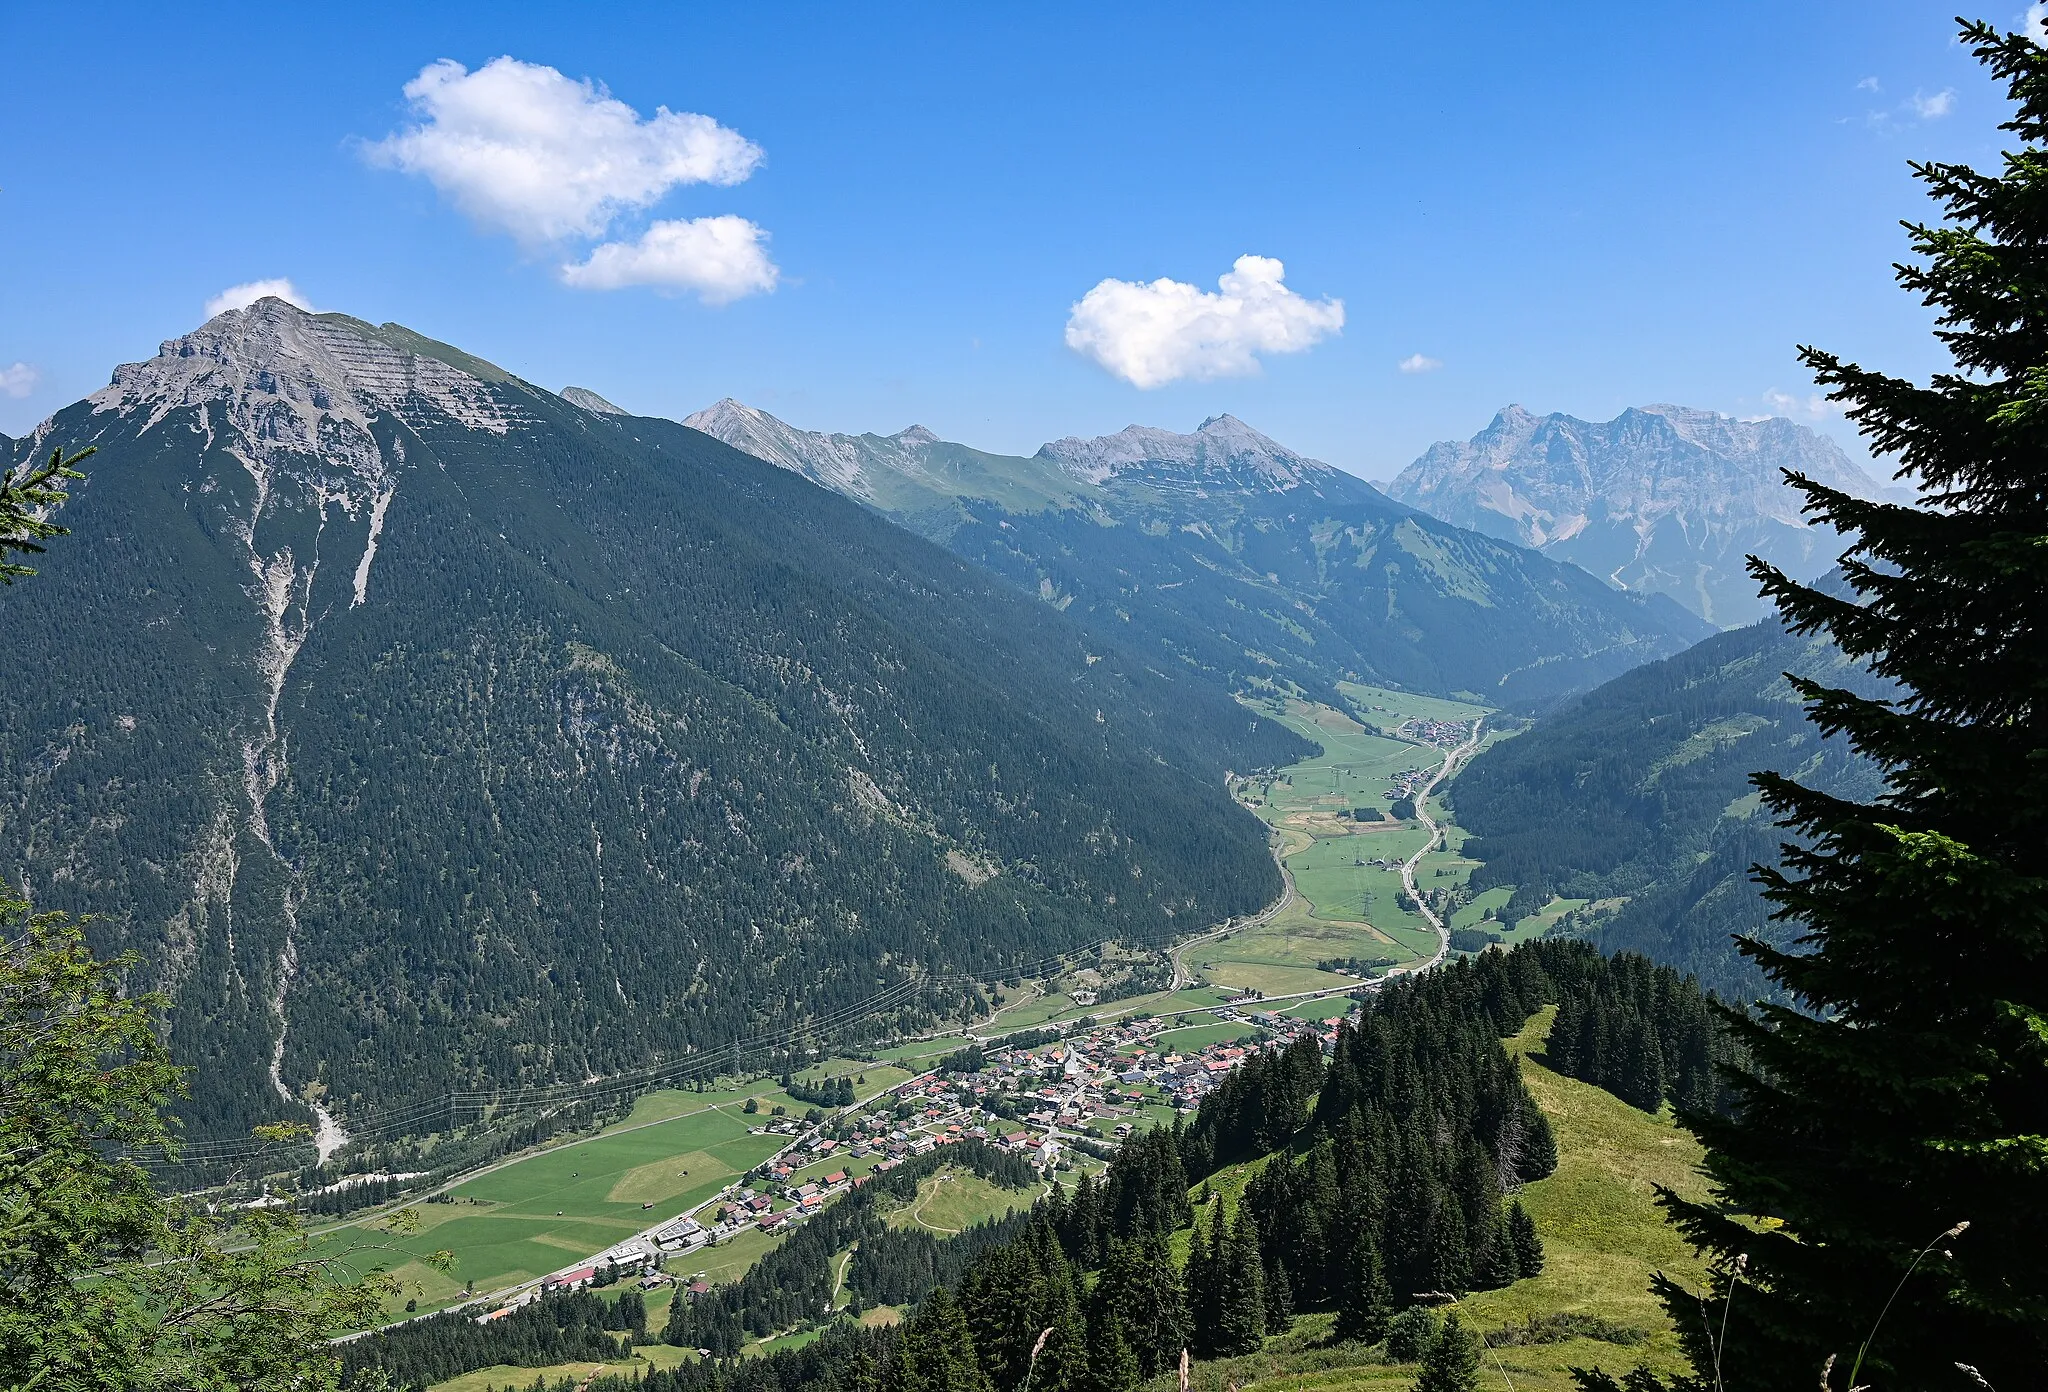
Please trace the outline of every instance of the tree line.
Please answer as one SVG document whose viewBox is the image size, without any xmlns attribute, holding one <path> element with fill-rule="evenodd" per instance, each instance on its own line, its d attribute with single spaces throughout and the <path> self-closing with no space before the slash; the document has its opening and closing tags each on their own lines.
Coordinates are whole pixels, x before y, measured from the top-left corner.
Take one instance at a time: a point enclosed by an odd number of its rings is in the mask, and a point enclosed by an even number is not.
<svg viewBox="0 0 2048 1392">
<path fill-rule="evenodd" d="M 479 1325 L 472 1310 L 449 1311 L 365 1336 L 343 1345 L 340 1354 L 344 1382 L 363 1385 L 374 1371 L 383 1373 L 397 1389 L 421 1389 L 474 1370 L 500 1364 L 525 1367 L 547 1367 L 580 1360 L 608 1361 L 619 1357 L 636 1335 L 645 1335 L 646 1309 L 639 1291 L 625 1291 L 613 1302 L 586 1291 L 547 1294 L 494 1321 Z"/>
</svg>

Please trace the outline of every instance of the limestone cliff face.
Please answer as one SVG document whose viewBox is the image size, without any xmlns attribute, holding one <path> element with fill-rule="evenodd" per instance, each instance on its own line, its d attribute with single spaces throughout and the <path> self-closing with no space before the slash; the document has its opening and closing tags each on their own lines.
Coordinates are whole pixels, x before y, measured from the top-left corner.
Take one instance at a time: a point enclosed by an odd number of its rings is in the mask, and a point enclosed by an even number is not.
<svg viewBox="0 0 2048 1392">
<path fill-rule="evenodd" d="M 1883 490 L 1827 438 L 1783 418 L 1748 421 L 1669 404 L 1627 410 L 1610 422 L 1591 423 L 1560 414 L 1537 416 L 1518 406 L 1507 407 L 1470 441 L 1435 444 L 1388 487 L 1393 496 L 1443 519 L 1509 539 L 1581 565 L 1622 588 L 1667 595 L 1719 626 L 1751 622 L 1764 611 L 1742 566 L 1746 555 L 1759 554 L 1802 579 L 1818 575 L 1832 564 L 1839 549 L 1833 533 L 1809 526 L 1799 513 L 1799 496 L 1782 481 L 1787 468 L 1859 497 L 1879 497 Z"/>
</svg>

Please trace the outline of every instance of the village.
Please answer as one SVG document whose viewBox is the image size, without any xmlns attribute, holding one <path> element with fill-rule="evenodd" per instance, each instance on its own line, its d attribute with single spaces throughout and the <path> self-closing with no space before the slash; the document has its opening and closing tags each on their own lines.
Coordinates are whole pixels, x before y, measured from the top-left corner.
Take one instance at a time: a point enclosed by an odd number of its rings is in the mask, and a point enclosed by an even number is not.
<svg viewBox="0 0 2048 1392">
<path fill-rule="evenodd" d="M 476 1320 L 483 1324 L 503 1317 L 542 1294 L 632 1280 L 648 1290 L 673 1282 L 685 1298 L 697 1298 L 711 1289 L 690 1259 L 751 1229 L 783 1235 L 875 1175 L 944 1146 L 975 1139 L 1025 1157 L 1048 1182 L 1099 1172 L 1124 1136 L 1192 1114 L 1205 1096 L 1256 1051 L 1315 1035 L 1326 1051 L 1334 1046 L 1338 1021 L 1305 1017 L 1243 1003 L 1213 1011 L 1214 1023 L 1190 1026 L 1172 1017 L 1087 1025 L 1065 1036 L 1052 1029 L 1023 1032 L 1014 1046 L 997 1039 L 967 1045 L 928 1071 L 842 1109 L 766 1118 L 754 1132 L 789 1137 L 776 1155 L 688 1212 L 674 1215 L 576 1265 L 555 1272 Z"/>
</svg>

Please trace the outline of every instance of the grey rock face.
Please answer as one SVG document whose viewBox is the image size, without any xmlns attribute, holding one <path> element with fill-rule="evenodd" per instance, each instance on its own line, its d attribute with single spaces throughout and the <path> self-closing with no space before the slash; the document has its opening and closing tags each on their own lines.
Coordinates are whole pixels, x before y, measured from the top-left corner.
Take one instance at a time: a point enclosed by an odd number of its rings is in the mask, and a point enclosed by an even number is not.
<svg viewBox="0 0 2048 1392">
<path fill-rule="evenodd" d="M 1790 469 L 1857 497 L 1878 498 L 1885 492 L 1829 439 L 1784 418 L 1747 421 L 1706 411 L 1662 404 L 1626 410 L 1612 421 L 1592 423 L 1558 413 L 1540 417 L 1518 406 L 1508 407 L 1470 441 L 1435 444 L 1389 486 L 1391 495 L 1440 518 L 1569 559 L 1622 588 L 1667 595 L 1719 626 L 1751 622 L 1765 611 L 1743 566 L 1746 555 L 1758 554 L 1798 578 L 1811 579 L 1831 566 L 1840 548 L 1832 531 L 1809 525 L 1799 512 L 1800 496 L 1784 483 L 1781 470 Z"/>
<path fill-rule="evenodd" d="M 585 410 L 604 415 L 626 415 L 630 414 L 594 391 L 576 386 L 567 386 L 558 394 L 566 401 Z"/>
</svg>

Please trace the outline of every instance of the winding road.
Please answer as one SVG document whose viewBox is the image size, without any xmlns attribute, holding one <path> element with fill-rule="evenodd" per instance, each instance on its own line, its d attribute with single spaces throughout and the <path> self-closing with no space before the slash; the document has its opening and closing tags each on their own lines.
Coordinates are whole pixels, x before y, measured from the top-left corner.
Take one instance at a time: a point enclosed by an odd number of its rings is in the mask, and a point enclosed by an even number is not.
<svg viewBox="0 0 2048 1392">
<path fill-rule="evenodd" d="M 1417 817 L 1429 831 L 1429 838 L 1400 866 L 1403 885 L 1421 915 L 1427 920 L 1438 936 L 1438 948 L 1430 958 L 1394 970 L 1402 972 L 1418 972 L 1437 966 L 1449 952 L 1449 927 L 1429 905 L 1416 886 L 1415 871 L 1421 860 L 1443 840 L 1442 828 L 1429 813 L 1426 803 L 1430 794 L 1453 773 L 1458 762 L 1476 749 L 1481 738 L 1483 717 L 1474 719 L 1471 733 L 1466 742 L 1446 752 L 1442 764 L 1427 784 L 1413 796 Z"/>
</svg>

